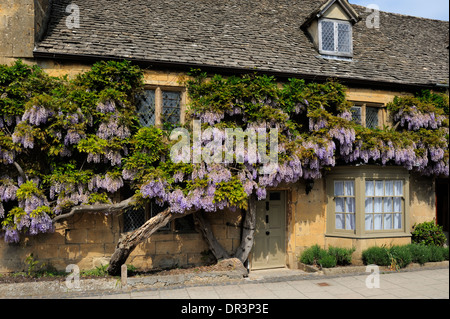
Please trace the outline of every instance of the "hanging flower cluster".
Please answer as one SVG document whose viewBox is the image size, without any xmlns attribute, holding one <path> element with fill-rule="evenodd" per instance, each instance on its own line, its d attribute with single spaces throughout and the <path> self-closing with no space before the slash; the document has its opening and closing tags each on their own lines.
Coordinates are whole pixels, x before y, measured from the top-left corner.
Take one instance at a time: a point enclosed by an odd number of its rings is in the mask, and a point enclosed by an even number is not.
<svg viewBox="0 0 450 319">
<path fill-rule="evenodd" d="M 387 106 L 392 116 L 392 128 L 369 129 L 352 122 L 351 105 L 345 98 L 345 87 L 333 81 L 320 84 L 291 79 L 280 88 L 273 77 L 253 75 L 224 78 L 218 75 L 206 80 L 206 74 L 194 72 L 187 84 L 190 103 L 187 119 L 200 122 L 202 135 L 195 141 L 191 124 L 182 128 L 192 136 L 185 150 L 172 158 L 171 149 L 178 142 L 169 138 L 170 132 L 154 127 L 141 127 L 133 104 L 136 94 L 142 87 L 142 71 L 127 62 L 99 62 L 71 82 L 52 78 L 19 62 L 12 66 L 14 73 L 4 67 L 0 68 L 0 158 L 0 222 L 5 242 L 18 242 L 21 234 L 34 235 L 52 230 L 52 218 L 79 205 L 111 202 L 112 195 L 129 186 L 142 200 L 154 200 L 161 205 L 168 205 L 173 213 L 181 213 L 190 210 L 216 211 L 225 208 L 246 208 L 249 196 L 253 194 L 260 200 L 267 196 L 267 188 L 303 180 L 321 179 L 326 169 L 338 165 L 366 164 L 402 166 L 426 175 L 448 175 L 448 118 L 434 102 L 420 97 L 397 98 Z M 235 141 L 227 146 L 227 128 L 244 133 L 244 148 Z M 36 89 L 25 94 L 14 86 L 18 83 L 14 74 L 22 74 L 19 83 Z M 249 144 L 260 145 L 264 135 L 265 146 L 255 152 L 249 151 Z M 277 145 L 274 161 L 270 136 L 276 137 Z M 212 161 L 193 161 L 196 155 L 208 156 Z M 190 154 L 189 161 L 179 161 L 186 153 Z M 42 84 L 31 86 L 30 82 Z"/>
</svg>

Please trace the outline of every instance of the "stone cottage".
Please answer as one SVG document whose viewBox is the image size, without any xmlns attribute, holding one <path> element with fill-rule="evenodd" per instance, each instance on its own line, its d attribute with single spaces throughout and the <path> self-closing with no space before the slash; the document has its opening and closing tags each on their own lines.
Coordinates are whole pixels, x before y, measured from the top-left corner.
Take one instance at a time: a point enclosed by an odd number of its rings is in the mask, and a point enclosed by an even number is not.
<svg viewBox="0 0 450 319">
<path fill-rule="evenodd" d="M 345 0 L 224 0 L 127 0 L 122 1 L 100 0 L 0 0 L 0 64 L 10 64 L 18 58 L 41 67 L 51 76 L 73 75 L 89 69 L 94 61 L 113 59 L 127 59 L 144 68 L 146 91 L 139 108 L 142 125 L 161 125 L 163 115 L 170 113 L 170 122 L 185 122 L 184 112 L 189 101 L 182 83 L 191 68 L 200 68 L 204 71 L 226 75 L 252 72 L 273 75 L 281 82 L 293 77 L 320 82 L 332 77 L 348 87 L 347 97 L 353 104 L 354 120 L 367 127 L 382 127 L 389 124 L 386 106 L 395 96 L 410 95 L 421 89 L 448 91 L 449 22 L 388 13 L 350 4 Z M 365 248 L 375 245 L 405 244 L 410 242 L 411 228 L 415 223 L 436 219 L 448 233 L 448 179 L 425 178 L 398 167 L 362 166 L 342 167 L 334 169 L 322 179 L 312 184 L 303 181 L 270 190 L 266 200 L 258 202 L 258 220 L 254 246 L 248 265 L 250 269 L 281 267 L 296 268 L 298 257 L 304 249 L 313 245 L 355 248 L 354 260 L 358 259 Z M 32 252 L 35 259 L 63 270 L 69 264 L 78 264 L 80 268 L 89 269 L 107 263 L 121 234 L 131 231 L 158 212 L 158 207 L 151 205 L 137 213 L 110 216 L 88 214 L 78 215 L 57 223 L 55 233 L 26 238 L 16 245 L 0 241 L 0 272 L 22 270 L 26 256 Z M 129 257 L 128 263 L 143 269 L 195 265 L 202 264 L 208 256 L 208 246 L 194 229 L 192 218 L 188 216 L 174 221 L 137 248 Z M 230 253 L 240 244 L 242 213 L 227 211 L 207 215 L 216 237 Z M 388 208 L 380 207 L 382 201 L 391 202 Z M 347 201 L 352 203 L 350 209 L 342 204 Z"/>
</svg>

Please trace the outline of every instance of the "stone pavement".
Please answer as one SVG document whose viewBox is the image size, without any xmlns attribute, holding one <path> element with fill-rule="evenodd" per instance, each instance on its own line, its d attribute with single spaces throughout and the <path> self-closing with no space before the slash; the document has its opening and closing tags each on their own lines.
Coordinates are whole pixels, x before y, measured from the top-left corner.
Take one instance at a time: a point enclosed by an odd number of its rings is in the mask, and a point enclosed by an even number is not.
<svg viewBox="0 0 450 319">
<path fill-rule="evenodd" d="M 330 276 L 308 276 L 292 280 L 286 279 L 292 276 L 292 271 L 282 270 L 263 273 L 255 271 L 245 282 L 230 284 L 216 284 L 212 285 L 183 287 L 122 292 L 117 294 L 109 294 L 98 296 L 82 297 L 78 298 L 123 299 L 250 299 L 449 299 L 449 268 L 445 269 L 434 269 L 403 272 L 383 273 L 379 274 L 379 287 L 377 288 L 374 274 L 344 275 L 336 277 Z M 372 287 L 367 287 L 366 282 Z"/>
<path fill-rule="evenodd" d="M 337 274 L 309 273 L 299 270 L 280 269 L 252 271 L 247 278 L 210 282 L 202 282 L 194 284 L 158 287 L 152 286 L 130 286 L 121 288 L 116 284 L 108 289 L 83 289 L 79 291 L 70 291 L 60 292 L 41 289 L 32 293 L 16 296 L 4 294 L 0 298 L 63 299 L 153 299 L 157 300 L 168 299 L 231 299 L 236 300 L 259 299 L 417 299 L 449 299 L 449 271 L 448 263 L 443 267 L 406 270 L 395 272 L 380 272 L 378 278 L 377 273 L 366 272 Z"/>
</svg>

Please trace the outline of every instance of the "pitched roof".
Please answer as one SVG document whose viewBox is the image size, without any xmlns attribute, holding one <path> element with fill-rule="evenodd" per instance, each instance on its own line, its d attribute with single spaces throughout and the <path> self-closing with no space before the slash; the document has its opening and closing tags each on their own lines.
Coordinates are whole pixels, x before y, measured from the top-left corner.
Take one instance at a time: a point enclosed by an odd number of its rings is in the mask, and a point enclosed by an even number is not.
<svg viewBox="0 0 450 319">
<path fill-rule="evenodd" d="M 49 26 L 44 38 L 37 44 L 34 52 L 36 57 L 72 57 L 87 56 L 101 58 L 123 58 L 154 63 L 171 64 L 182 66 L 257 70 L 277 74 L 287 74 L 291 76 L 326 77 L 411 85 L 423 85 L 448 84 L 449 60 L 448 40 L 449 22 L 380 12 L 380 25 L 378 29 L 366 27 L 366 19 L 370 13 L 363 7 L 352 5 L 362 19 L 353 26 L 353 61 L 326 59 L 320 56 L 309 37 L 300 27 L 308 17 L 324 3 L 318 0 L 125 0 L 118 1 L 104 0 L 76 0 L 80 10 L 80 27 L 71 29 L 66 27 L 66 7 L 72 0 L 54 0 Z"/>
</svg>

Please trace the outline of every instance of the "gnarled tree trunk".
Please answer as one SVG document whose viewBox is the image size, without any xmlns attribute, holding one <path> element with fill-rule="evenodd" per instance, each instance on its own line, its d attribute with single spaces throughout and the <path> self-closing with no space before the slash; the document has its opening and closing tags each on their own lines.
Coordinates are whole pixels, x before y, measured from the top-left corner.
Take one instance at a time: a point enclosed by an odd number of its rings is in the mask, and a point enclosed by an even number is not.
<svg viewBox="0 0 450 319">
<path fill-rule="evenodd" d="M 256 225 L 256 208 L 257 198 L 255 194 L 251 194 L 249 199 L 248 208 L 245 217 L 243 225 L 243 233 L 241 242 L 240 246 L 236 249 L 235 257 L 239 259 L 243 264 L 247 260 L 250 252 L 253 246 L 254 238 L 254 233 Z"/>
<path fill-rule="evenodd" d="M 203 211 L 201 211 L 194 213 L 194 220 L 196 227 L 197 231 L 201 233 L 204 239 L 207 243 L 210 249 L 214 256 L 218 261 L 222 259 L 227 259 L 231 257 L 227 252 L 214 236 L 211 226 L 208 220 L 203 217 Z"/>
<path fill-rule="evenodd" d="M 112 256 L 107 270 L 110 275 L 120 275 L 121 267 L 124 264 L 131 253 L 136 247 L 139 244 L 150 237 L 155 232 L 162 227 L 163 227 L 173 220 L 193 213 L 193 211 L 187 211 L 183 214 L 170 212 L 170 207 L 153 217 L 146 222 L 140 227 L 134 231 L 128 234 L 120 239 Z"/>
</svg>

